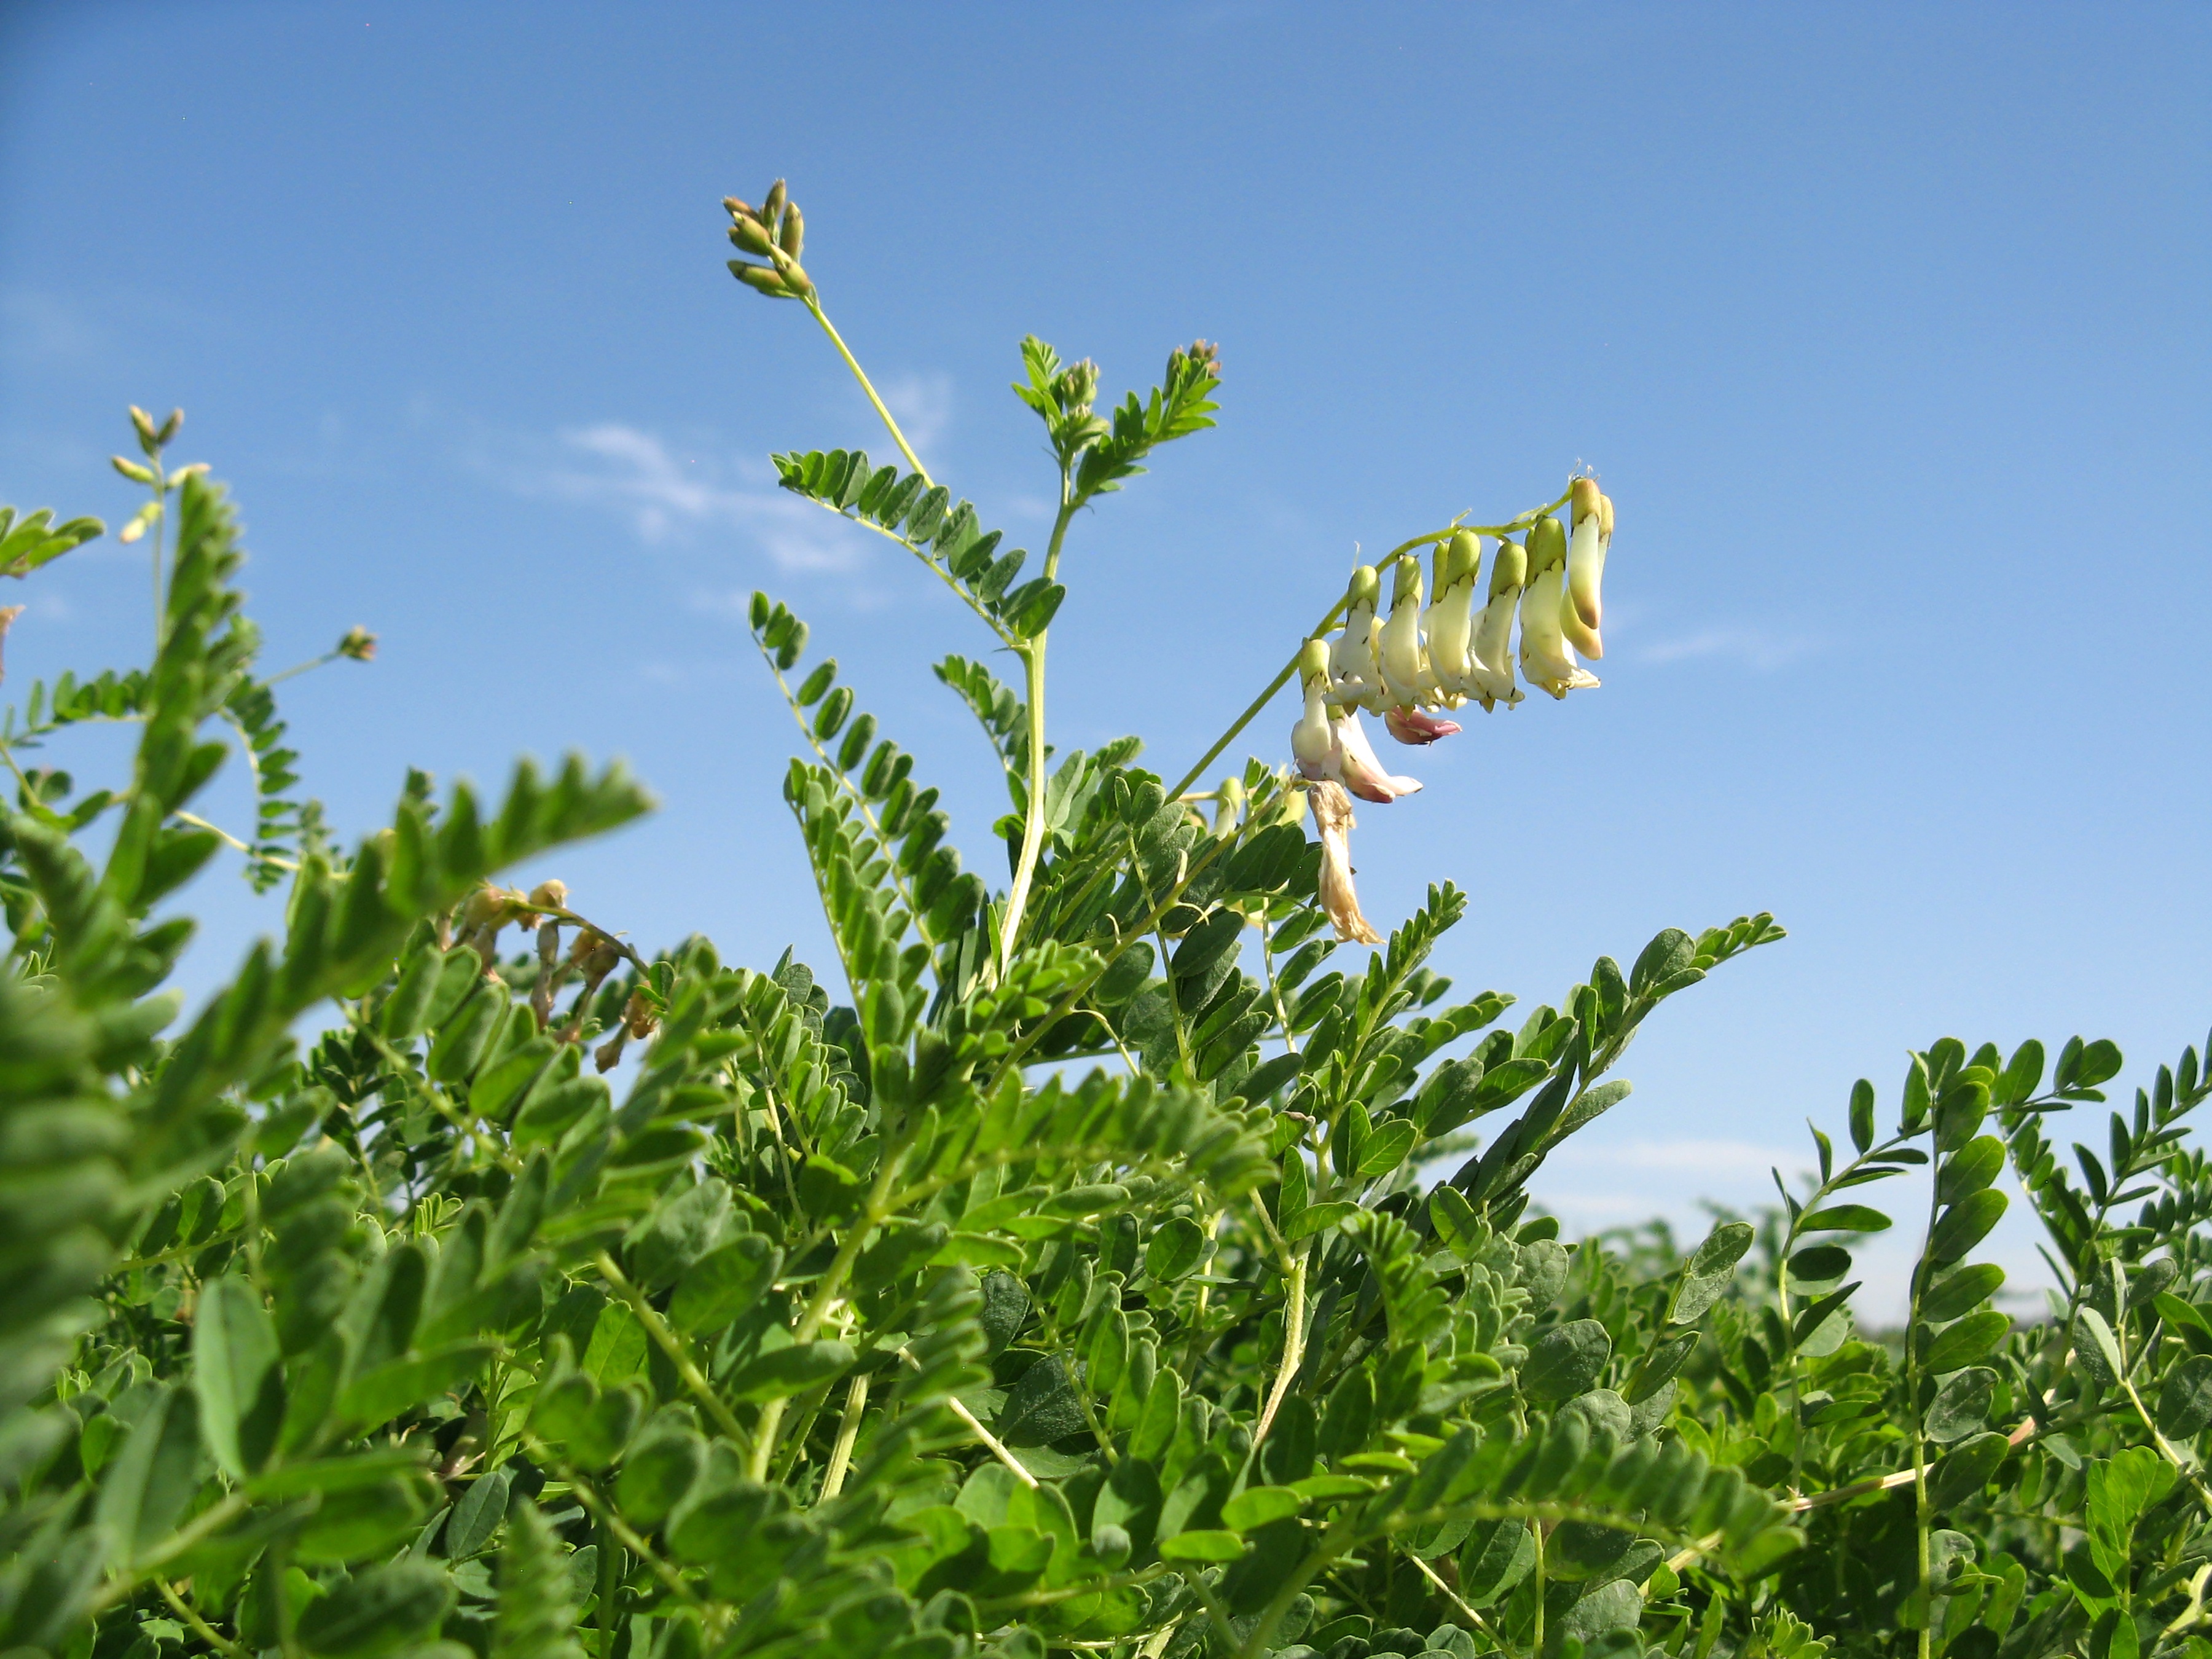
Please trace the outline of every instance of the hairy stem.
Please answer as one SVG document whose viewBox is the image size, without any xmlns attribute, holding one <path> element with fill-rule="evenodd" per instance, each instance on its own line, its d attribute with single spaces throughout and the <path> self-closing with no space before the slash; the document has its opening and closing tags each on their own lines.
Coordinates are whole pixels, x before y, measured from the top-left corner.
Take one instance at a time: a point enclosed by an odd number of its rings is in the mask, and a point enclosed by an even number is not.
<svg viewBox="0 0 2212 1659">
<path fill-rule="evenodd" d="M 1045 672 L 1048 629 L 1030 638 L 1021 650 L 1025 672 L 1028 757 L 1027 797 L 1023 841 L 1001 924 L 999 958 L 1002 975 L 1011 963 L 1042 844 L 1048 779 L 1045 735 Z M 1061 483 L 1062 499 L 1048 548 L 1042 574 L 1048 580 L 1054 580 L 1066 535 L 1074 509 L 1067 474 L 1063 467 Z"/>
</svg>

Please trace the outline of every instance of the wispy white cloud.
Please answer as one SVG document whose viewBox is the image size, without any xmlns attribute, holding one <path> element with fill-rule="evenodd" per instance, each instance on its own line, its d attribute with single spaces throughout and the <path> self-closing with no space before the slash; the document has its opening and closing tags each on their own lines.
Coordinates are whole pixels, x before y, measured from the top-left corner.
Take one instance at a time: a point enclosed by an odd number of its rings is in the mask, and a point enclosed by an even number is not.
<svg viewBox="0 0 2212 1659">
<path fill-rule="evenodd" d="M 1759 672 L 1771 672 L 1816 650 L 1818 643 L 1807 637 L 1741 626 L 1720 626 L 1647 644 L 1635 653 L 1638 660 L 1651 666 L 1705 659 L 1724 659 Z"/>
<path fill-rule="evenodd" d="M 627 516 L 639 537 L 649 544 L 690 542 L 720 532 L 744 535 L 783 571 L 844 571 L 858 566 L 865 556 L 863 532 L 775 486 L 766 469 L 730 461 L 706 446 L 674 446 L 657 434 L 611 421 L 557 433 L 556 460 L 524 459 L 512 448 L 496 453 L 479 443 L 467 459 L 525 497 L 578 502 Z"/>
<path fill-rule="evenodd" d="M 884 381 L 878 390 L 912 447 L 933 473 L 938 470 L 933 464 L 938 442 L 950 430 L 954 411 L 954 385 L 949 374 L 909 374 Z"/>
</svg>

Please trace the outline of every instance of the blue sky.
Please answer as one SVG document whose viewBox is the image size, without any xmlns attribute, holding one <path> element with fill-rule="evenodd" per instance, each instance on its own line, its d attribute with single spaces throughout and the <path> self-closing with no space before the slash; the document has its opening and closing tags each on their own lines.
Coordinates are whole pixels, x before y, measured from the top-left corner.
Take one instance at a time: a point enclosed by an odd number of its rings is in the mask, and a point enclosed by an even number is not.
<svg viewBox="0 0 2212 1659">
<path fill-rule="evenodd" d="M 128 402 L 189 411 L 181 455 L 210 461 L 242 501 L 272 664 L 313 655 L 359 622 L 384 647 L 287 688 L 308 787 L 349 831 L 381 821 L 406 766 L 495 778 L 517 750 L 627 755 L 664 802 L 652 822 L 553 863 L 586 911 L 652 945 L 702 929 L 738 961 L 828 951 L 775 783 L 792 735 L 744 635 L 739 604 L 757 586 L 788 601 L 953 805 L 971 861 L 992 867 L 990 763 L 929 662 L 985 643 L 921 574 L 774 489 L 769 451 L 884 441 L 805 317 L 731 283 L 718 199 L 789 175 L 829 307 L 944 477 L 1018 542 L 1041 540 L 1051 479 L 1031 418 L 1005 391 L 1024 331 L 1101 362 L 1109 390 L 1148 384 L 1177 342 L 1222 343 L 1222 419 L 1076 528 L 1054 654 L 1054 740 L 1076 746 L 1133 730 L 1177 774 L 1287 655 L 1352 561 L 1468 509 L 1492 519 L 1549 498 L 1585 462 L 1618 502 L 1601 690 L 1491 718 L 1410 763 L 1425 793 L 1362 814 L 1357 848 L 1369 915 L 1394 921 L 1445 878 L 1475 896 L 1440 961 L 1460 981 L 1544 1000 L 1656 931 L 1771 908 L 1793 933 L 1664 1011 L 1624 1067 L 1640 1086 L 1538 1189 L 1580 1225 L 1758 1199 L 1864 1073 L 1893 1097 L 1908 1046 L 2109 1034 L 2142 1078 L 2212 1021 L 2205 765 L 2212 12 L 2198 5 L 692 6 L 17 3 L 0 15 L 0 500 L 125 517 L 132 495 L 106 468 Z M 143 560 L 108 541 L 41 579 L 8 644 L 9 680 L 133 660 L 148 633 Z M 210 890 L 202 984 L 277 915 L 228 884 Z M 1250 741 L 1284 759 L 1288 706 Z"/>
</svg>

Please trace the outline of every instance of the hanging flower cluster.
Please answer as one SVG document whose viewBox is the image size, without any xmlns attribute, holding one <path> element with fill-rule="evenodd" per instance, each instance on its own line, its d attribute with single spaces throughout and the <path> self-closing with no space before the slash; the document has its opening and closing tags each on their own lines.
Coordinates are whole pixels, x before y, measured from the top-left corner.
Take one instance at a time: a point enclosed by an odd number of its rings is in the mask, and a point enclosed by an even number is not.
<svg viewBox="0 0 2212 1659">
<path fill-rule="evenodd" d="M 1433 597 L 1425 604 L 1422 564 L 1413 553 L 1401 554 L 1391 566 L 1392 593 L 1387 617 L 1381 609 L 1382 575 L 1370 565 L 1356 569 L 1346 596 L 1342 629 L 1334 640 L 1307 640 L 1297 664 L 1305 702 L 1292 732 L 1293 754 L 1304 778 L 1324 851 L 1321 894 L 1341 940 L 1380 942 L 1358 910 L 1349 861 L 1350 798 L 1384 804 L 1421 789 L 1419 781 L 1389 773 L 1370 744 L 1359 717 L 1362 710 L 1376 714 L 1399 743 L 1421 746 L 1461 732 L 1458 722 L 1440 715 L 1478 701 L 1486 711 L 1524 701 L 1516 674 L 1557 699 L 1601 683 L 1577 658 L 1602 658 L 1601 584 L 1613 526 L 1613 502 L 1587 477 L 1576 480 L 1571 492 L 1571 533 L 1549 512 L 1528 524 L 1524 542 L 1498 537 L 1483 582 L 1483 536 L 1463 529 L 1437 541 L 1433 559 Z M 1516 611 L 1520 623 L 1517 654 L 1511 641 Z"/>
</svg>

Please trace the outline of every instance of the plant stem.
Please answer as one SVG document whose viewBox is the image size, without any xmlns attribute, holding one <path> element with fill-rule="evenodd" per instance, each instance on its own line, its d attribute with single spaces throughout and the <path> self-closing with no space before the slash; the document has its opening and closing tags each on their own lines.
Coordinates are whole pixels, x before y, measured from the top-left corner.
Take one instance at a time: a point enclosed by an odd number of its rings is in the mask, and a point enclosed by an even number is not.
<svg viewBox="0 0 2212 1659">
<path fill-rule="evenodd" d="M 836 1438 L 823 1478 L 817 1502 L 831 1499 L 842 1490 L 866 1403 L 870 1383 L 866 1372 L 852 1377 Z"/>
<path fill-rule="evenodd" d="M 224 1638 L 164 1579 L 157 1578 L 155 1582 L 161 1595 L 171 1607 L 199 1638 L 227 1659 L 242 1659 L 243 1650 L 236 1644 Z"/>
<path fill-rule="evenodd" d="M 600 1250 L 594 1262 L 604 1279 L 629 1307 L 647 1333 L 671 1361 L 687 1389 L 696 1396 L 723 1431 L 740 1444 L 747 1438 L 745 1431 L 728 1406 L 717 1395 L 684 1346 L 641 1291 L 626 1276 L 607 1251 Z"/>
<path fill-rule="evenodd" d="M 926 488 L 934 486 L 930 476 L 902 434 L 896 422 L 861 367 L 825 313 L 817 294 L 804 296 L 804 302 L 854 376 L 912 471 L 921 477 Z"/>
<path fill-rule="evenodd" d="M 1045 736 L 1045 673 L 1048 628 L 1030 637 L 1021 649 L 1025 672 L 1028 757 L 1027 797 L 1023 841 L 1001 925 L 1000 956 L 1001 975 L 1010 967 L 1042 848 L 1048 786 Z M 1048 580 L 1054 580 L 1066 535 L 1074 511 L 1068 474 L 1062 468 L 1061 500 L 1047 551 L 1042 574 Z"/>
<path fill-rule="evenodd" d="M 1206 752 L 1184 777 L 1165 793 L 1171 798 L 1180 796 L 1195 782 L 1237 736 L 1297 673 L 1298 658 L 1295 655 Z M 1336 622 L 1345 609 L 1346 600 L 1340 598 L 1309 632 L 1308 638 L 1323 634 Z"/>
</svg>

